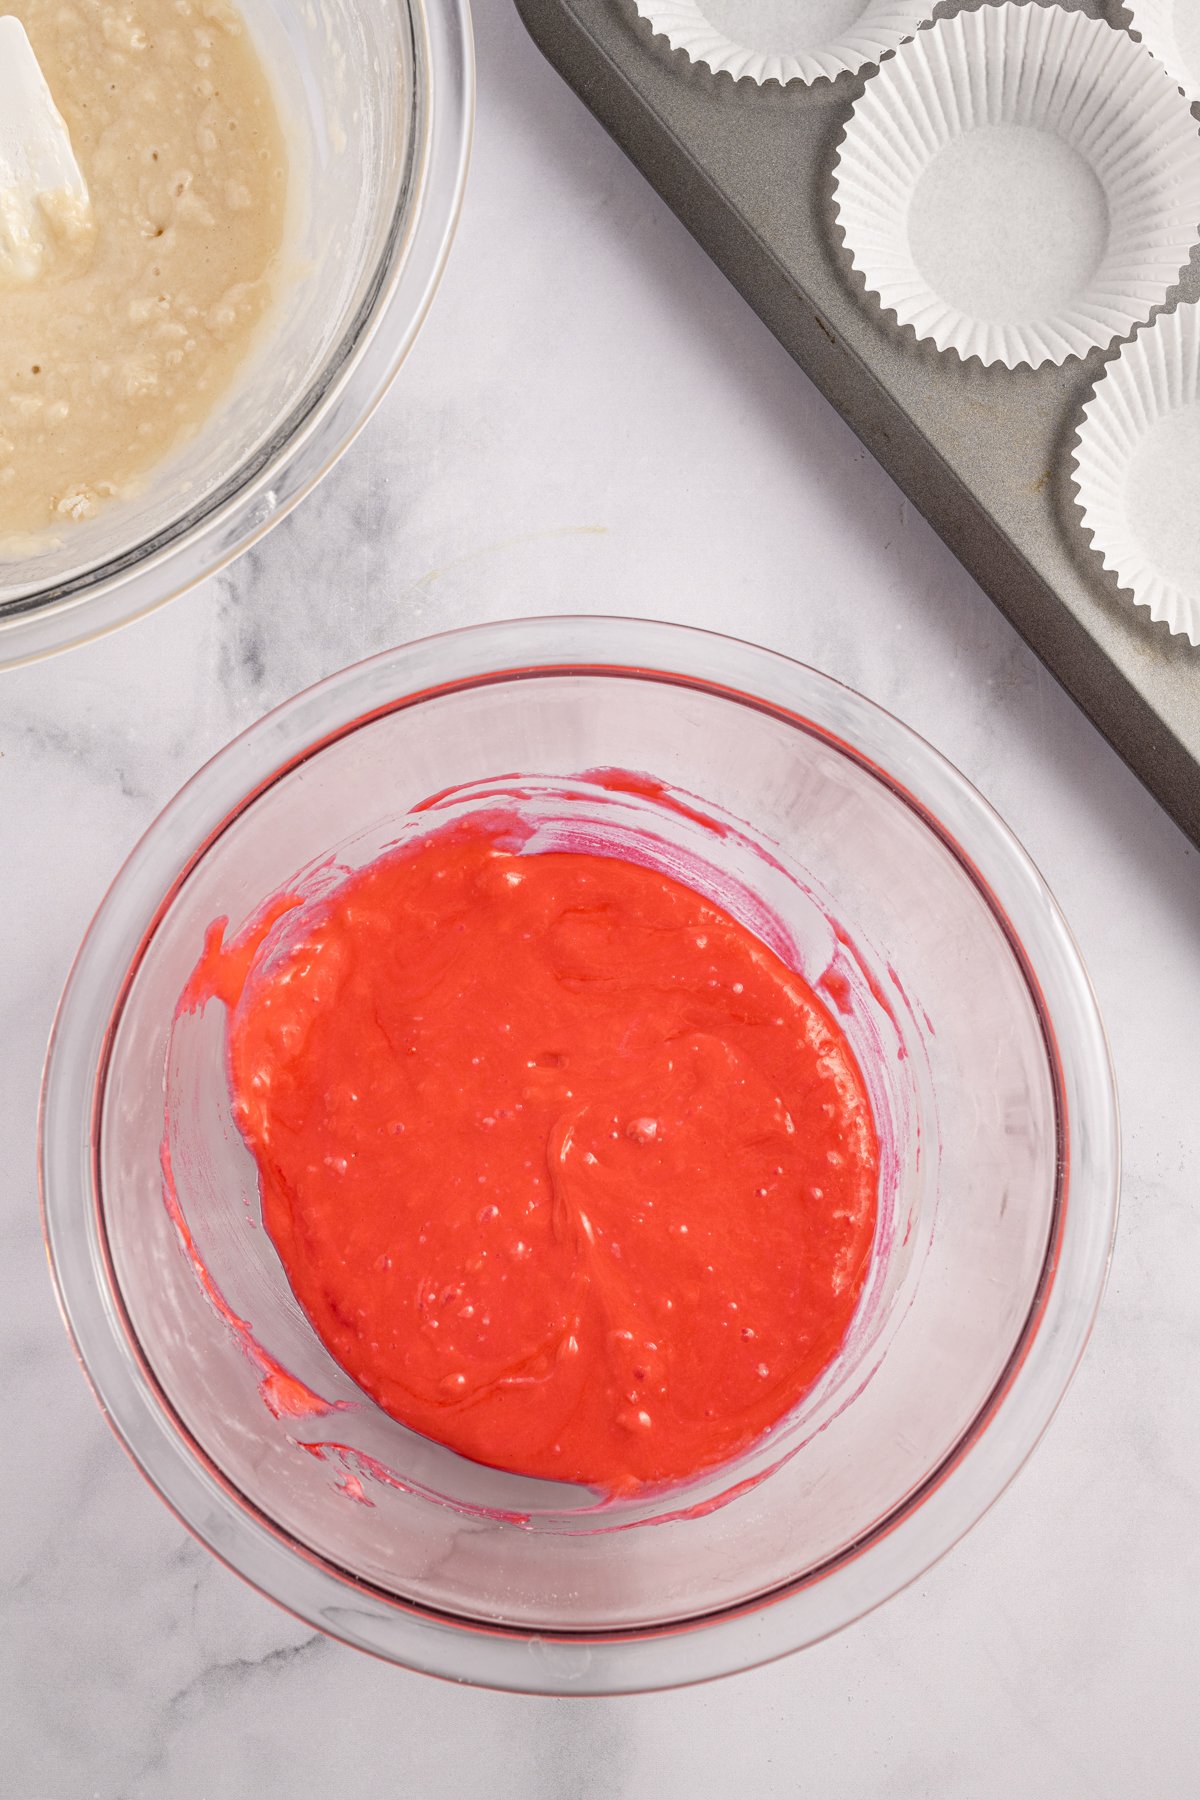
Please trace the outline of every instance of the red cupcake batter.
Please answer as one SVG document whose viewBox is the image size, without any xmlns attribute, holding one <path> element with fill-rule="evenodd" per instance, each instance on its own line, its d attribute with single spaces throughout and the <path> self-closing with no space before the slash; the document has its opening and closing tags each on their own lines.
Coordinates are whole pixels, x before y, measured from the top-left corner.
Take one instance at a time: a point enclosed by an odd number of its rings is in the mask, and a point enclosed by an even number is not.
<svg viewBox="0 0 1200 1800">
<path fill-rule="evenodd" d="M 216 993 L 231 1005 L 228 1044 L 235 1117 L 259 1166 L 265 1222 L 299 1301 L 333 1356 L 389 1414 L 471 1458 L 514 1471 L 589 1485 L 611 1494 L 676 1481 L 733 1457 L 791 1409 L 837 1352 L 857 1303 L 870 1254 L 876 1214 L 877 1140 L 861 1076 L 842 1032 L 806 984 L 744 927 L 688 887 L 628 860 L 578 853 L 520 854 L 520 822 L 493 814 L 445 829 L 348 877 L 332 897 L 280 922 L 281 903 L 238 943 L 222 948 L 217 927 L 187 998 Z"/>
</svg>

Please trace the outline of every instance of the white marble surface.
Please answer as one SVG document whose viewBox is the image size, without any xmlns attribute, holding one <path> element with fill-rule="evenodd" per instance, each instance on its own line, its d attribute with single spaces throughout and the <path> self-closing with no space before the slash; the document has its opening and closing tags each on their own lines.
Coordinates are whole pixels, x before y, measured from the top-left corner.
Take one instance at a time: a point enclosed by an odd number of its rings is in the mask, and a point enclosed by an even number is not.
<svg viewBox="0 0 1200 1800">
<path fill-rule="evenodd" d="M 7 920 L 0 967 L 0 1224 L 5 1450 L 0 1466 L 0 1791 L 17 1800 L 206 1800 L 381 1793 L 468 1797 L 901 1796 L 1110 1800 L 1195 1794 L 1200 1582 L 1200 860 L 523 37 L 507 0 L 481 0 L 478 148 L 465 219 L 444 287 L 410 364 L 369 431 L 304 508 L 225 576 L 108 641 L 0 679 L 0 869 Z M 977 783 L 1031 850 L 1075 927 L 1111 1033 L 1123 1101 L 1127 1168 L 1118 1250 L 1104 1312 L 1081 1373 L 1033 1463 L 972 1535 L 914 1588 L 823 1648 L 703 1690 L 623 1701 L 538 1701 L 458 1690 L 379 1666 L 300 1627 L 213 1563 L 141 1482 L 102 1423 L 61 1331 L 44 1265 L 36 1204 L 34 1126 L 40 1062 L 56 999 L 75 947 L 106 884 L 153 815 L 197 764 L 264 709 L 362 653 L 447 624 L 549 609 L 628 610 L 720 626 L 807 659 L 856 686 L 921 729 Z"/>
</svg>

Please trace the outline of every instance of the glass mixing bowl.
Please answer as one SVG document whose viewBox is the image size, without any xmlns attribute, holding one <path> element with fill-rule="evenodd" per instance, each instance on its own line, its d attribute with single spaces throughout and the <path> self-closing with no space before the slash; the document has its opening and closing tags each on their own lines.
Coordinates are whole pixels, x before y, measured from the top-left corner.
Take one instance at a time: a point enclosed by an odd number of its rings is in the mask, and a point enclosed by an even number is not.
<svg viewBox="0 0 1200 1800">
<path fill-rule="evenodd" d="M 99 910 L 70 978 L 52 1038 L 43 1096 L 42 1175 L 46 1232 L 65 1316 L 103 1408 L 138 1464 L 179 1515 L 216 1554 L 265 1592 L 332 1635 L 414 1668 L 511 1690 L 609 1692 L 668 1686 L 743 1667 L 815 1641 L 900 1589 L 946 1550 L 1003 1489 L 1045 1428 L 1082 1351 L 1104 1284 L 1117 1208 L 1118 1134 L 1112 1070 L 1091 989 L 1063 920 L 1029 860 L 979 795 L 914 732 L 826 677 L 765 650 L 681 627 L 613 619 L 555 619 L 485 626 L 408 645 L 338 674 L 274 711 L 224 750 L 189 783 L 142 840 Z M 592 1494 L 481 1468 L 379 1412 L 329 1357 L 297 1307 L 260 1219 L 255 1169 L 229 1114 L 220 1004 L 177 1018 L 178 1000 L 213 919 L 243 924 L 275 890 L 320 884 L 450 813 L 487 805 L 517 783 L 547 845 L 572 834 L 676 868 L 779 941 L 811 983 L 829 977 L 869 1084 L 884 1151 L 879 1224 L 869 1281 L 842 1354 L 791 1416 L 738 1461 L 672 1491 L 600 1505 Z M 653 777 L 642 792 L 613 792 L 586 773 L 614 766 Z"/>
<path fill-rule="evenodd" d="M 281 295 L 236 383 L 198 435 L 153 471 L 138 497 L 112 503 L 35 553 L 0 562 L 0 666 L 26 661 L 104 632 L 157 606 L 218 569 L 249 546 L 311 489 L 346 447 L 381 398 L 416 337 L 440 278 L 461 206 L 470 142 L 475 87 L 469 0 L 325 0 L 318 6 L 297 6 L 293 0 L 238 0 L 275 85 L 291 153 L 290 206 Z"/>
</svg>

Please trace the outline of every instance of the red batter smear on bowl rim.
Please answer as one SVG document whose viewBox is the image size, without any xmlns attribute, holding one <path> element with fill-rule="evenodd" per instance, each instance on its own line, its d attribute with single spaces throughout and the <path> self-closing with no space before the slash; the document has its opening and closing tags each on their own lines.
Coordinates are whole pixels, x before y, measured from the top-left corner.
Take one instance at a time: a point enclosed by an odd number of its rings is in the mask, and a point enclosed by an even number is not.
<svg viewBox="0 0 1200 1800">
<path fill-rule="evenodd" d="M 591 852 L 526 850 L 533 827 L 510 809 L 492 809 L 437 828 L 351 874 L 314 904 L 286 895 L 228 945 L 215 926 L 181 1005 L 224 1000 L 233 1113 L 259 1168 L 264 1220 L 298 1300 L 330 1353 L 384 1410 L 422 1433 L 483 1464 L 621 1495 L 673 1484 L 731 1460 L 784 1418 L 839 1352 L 864 1284 L 876 1226 L 879 1149 L 865 1085 L 844 1032 L 807 984 L 743 924 L 692 888 L 644 864 Z"/>
</svg>

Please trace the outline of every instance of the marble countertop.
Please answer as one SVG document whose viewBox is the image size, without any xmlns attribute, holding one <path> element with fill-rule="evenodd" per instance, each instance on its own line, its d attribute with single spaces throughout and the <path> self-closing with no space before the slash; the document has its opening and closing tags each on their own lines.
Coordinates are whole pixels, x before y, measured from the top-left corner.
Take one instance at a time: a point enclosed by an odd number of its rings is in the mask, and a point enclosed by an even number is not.
<svg viewBox="0 0 1200 1800">
<path fill-rule="evenodd" d="M 0 1135 L 5 1451 L 0 1468 L 0 1788 L 15 1800 L 221 1800 L 394 1792 L 429 1800 L 806 1795 L 1126 1800 L 1194 1794 L 1200 1586 L 1200 859 L 530 45 L 506 0 L 482 0 L 478 142 L 466 213 L 444 285 L 408 367 L 363 437 L 307 504 L 226 574 L 109 640 L 0 678 L 0 862 L 7 919 L 0 965 Z M 1119 1240 L 1107 1299 L 1083 1368 L 1035 1458 L 970 1537 L 905 1594 L 821 1648 L 708 1688 L 631 1700 L 545 1701 L 460 1690 L 378 1665 L 288 1619 L 200 1550 L 138 1477 L 106 1428 L 72 1358 L 47 1279 L 37 1211 L 34 1127 L 43 1046 L 71 956 L 107 883 L 153 816 L 199 763 L 264 710 L 348 660 L 445 625 L 553 610 L 629 611 L 719 627 L 801 657 L 853 685 L 920 729 L 978 785 L 1031 851 L 1076 931 L 1111 1036 L 1123 1104 L 1126 1169 Z"/>
</svg>

